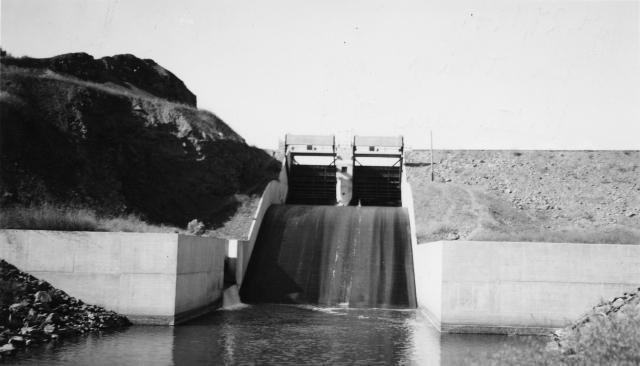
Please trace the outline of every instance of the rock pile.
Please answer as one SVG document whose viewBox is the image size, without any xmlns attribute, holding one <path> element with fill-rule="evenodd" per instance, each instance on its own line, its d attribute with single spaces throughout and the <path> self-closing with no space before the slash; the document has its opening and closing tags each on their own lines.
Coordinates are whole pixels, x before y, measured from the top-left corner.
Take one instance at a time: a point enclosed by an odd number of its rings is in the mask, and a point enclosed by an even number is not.
<svg viewBox="0 0 640 366">
<path fill-rule="evenodd" d="M 554 344 L 549 346 L 553 349 L 555 348 L 565 354 L 575 354 L 581 339 L 580 334 L 584 334 L 590 331 L 595 327 L 602 327 L 601 322 L 621 321 L 624 323 L 637 322 L 640 318 L 640 287 L 634 292 L 625 292 L 622 296 L 616 297 L 608 301 L 603 302 L 595 307 L 581 318 L 570 325 L 553 333 Z M 598 334 L 602 337 L 606 335 Z M 640 340 L 635 341 L 640 343 Z"/>
<path fill-rule="evenodd" d="M 63 291 L 54 288 L 47 282 L 20 271 L 12 265 L 0 259 L 0 358 L 14 354 L 17 350 L 34 344 L 60 340 L 71 335 L 76 335 L 88 332 L 123 327 L 131 325 L 127 318 L 97 306 L 85 304 L 81 300 L 71 297 Z"/>
</svg>

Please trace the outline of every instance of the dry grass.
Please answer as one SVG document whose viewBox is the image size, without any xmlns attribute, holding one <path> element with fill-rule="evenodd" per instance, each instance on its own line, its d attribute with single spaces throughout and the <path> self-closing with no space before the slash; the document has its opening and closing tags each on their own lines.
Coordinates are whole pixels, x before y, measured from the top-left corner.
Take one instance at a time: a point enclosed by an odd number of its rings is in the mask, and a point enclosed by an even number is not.
<svg viewBox="0 0 640 366">
<path fill-rule="evenodd" d="M 180 232 L 178 228 L 168 226 L 148 224 L 135 215 L 131 214 L 126 216 L 116 217 L 105 217 L 97 215 L 93 210 L 62 207 L 50 205 L 3 208 L 0 212 L 0 229 L 56 230 L 61 231 L 99 231 L 122 232 Z"/>
<path fill-rule="evenodd" d="M 568 229 L 557 231 L 531 231 L 504 233 L 486 230 L 480 231 L 472 236 L 469 240 L 484 241 L 512 241 L 535 242 L 575 243 L 591 243 L 614 244 L 640 244 L 640 233 L 624 228 L 612 228 L 602 231 L 597 231 L 581 229 Z"/>
<path fill-rule="evenodd" d="M 409 180 L 412 185 L 416 218 L 416 229 L 419 242 L 444 240 L 452 234 L 458 234 L 462 240 L 487 241 L 511 241 L 544 242 L 623 244 L 640 244 L 640 230 L 620 225 L 611 225 L 607 227 L 585 228 L 566 223 L 560 225 L 550 222 L 548 218 L 540 218 L 527 211 L 519 210 L 500 198 L 476 188 L 465 185 L 449 183 L 433 183 L 422 180 Z"/>
<path fill-rule="evenodd" d="M 436 151 L 436 182 L 432 183 L 430 177 L 429 152 L 413 151 L 408 154 L 407 176 L 413 190 L 418 238 L 420 242 L 442 240 L 452 231 L 463 240 L 532 241 L 640 244 L 640 188 L 637 183 L 637 172 L 640 167 L 640 151 L 486 151 L 460 150 L 455 151 Z"/>
<path fill-rule="evenodd" d="M 416 218 L 416 229 L 419 242 L 433 241 L 446 239 L 449 234 L 457 234 L 463 239 L 473 239 L 475 234 L 481 232 L 485 234 L 502 232 L 513 233 L 536 229 L 538 225 L 534 218 L 512 207 L 507 203 L 480 191 L 464 185 L 434 183 L 411 180 Z"/>
</svg>

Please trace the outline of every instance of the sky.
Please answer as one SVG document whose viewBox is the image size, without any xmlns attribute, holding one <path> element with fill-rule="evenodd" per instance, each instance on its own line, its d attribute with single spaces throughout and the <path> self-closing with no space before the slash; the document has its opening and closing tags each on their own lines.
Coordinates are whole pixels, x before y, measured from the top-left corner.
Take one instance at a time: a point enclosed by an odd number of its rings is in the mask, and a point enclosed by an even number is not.
<svg viewBox="0 0 640 366">
<path fill-rule="evenodd" d="M 317 134 L 404 135 L 408 147 L 427 148 L 431 130 L 435 149 L 640 149 L 640 1 L 497 1 L 261 0 L 125 0 L 1 0 L 0 45 L 14 56 L 47 57 L 70 52 L 86 52 L 96 57 L 124 53 L 152 59 L 179 76 L 198 98 L 198 105 L 215 113 L 251 143 L 261 147 L 275 147 L 286 133 Z"/>
</svg>

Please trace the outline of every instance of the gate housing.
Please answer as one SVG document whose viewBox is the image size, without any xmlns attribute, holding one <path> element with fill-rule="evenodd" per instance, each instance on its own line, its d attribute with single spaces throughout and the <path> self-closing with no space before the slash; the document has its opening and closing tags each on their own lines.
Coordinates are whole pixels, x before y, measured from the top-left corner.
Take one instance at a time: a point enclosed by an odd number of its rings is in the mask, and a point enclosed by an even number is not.
<svg viewBox="0 0 640 366">
<path fill-rule="evenodd" d="M 351 205 L 376 206 L 401 206 L 401 183 L 403 160 L 404 144 L 402 136 L 392 137 L 382 137 L 354 136 L 353 143 L 353 192 Z"/>
<path fill-rule="evenodd" d="M 334 135 L 298 135 L 286 134 L 285 139 L 285 149 L 289 190 L 287 198 L 287 204 L 336 205 L 336 148 Z"/>
</svg>

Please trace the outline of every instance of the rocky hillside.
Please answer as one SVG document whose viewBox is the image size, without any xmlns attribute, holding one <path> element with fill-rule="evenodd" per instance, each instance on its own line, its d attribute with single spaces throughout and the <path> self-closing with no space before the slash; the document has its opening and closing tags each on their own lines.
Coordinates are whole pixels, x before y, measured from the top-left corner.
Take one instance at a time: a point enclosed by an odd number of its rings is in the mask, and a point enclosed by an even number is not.
<svg viewBox="0 0 640 366">
<path fill-rule="evenodd" d="M 195 97 L 178 78 L 151 60 L 141 60 L 129 55 L 120 55 L 96 60 L 85 54 L 71 54 L 45 59 L 3 57 L 0 62 L 0 205 L 28 205 L 46 203 L 91 208 L 103 215 L 135 213 L 152 222 L 184 227 L 189 220 L 196 218 L 211 227 L 219 227 L 240 205 L 237 196 L 258 191 L 279 172 L 279 163 L 261 150 L 247 145 L 242 138 L 214 114 L 195 108 Z"/>
<path fill-rule="evenodd" d="M 454 239 L 575 241 L 640 243 L 640 151 L 436 151 L 434 157 L 435 184 L 430 182 L 429 151 L 413 151 L 407 156 L 408 176 L 414 190 L 417 220 L 423 222 L 418 224 L 418 234 L 422 240 Z"/>
</svg>

